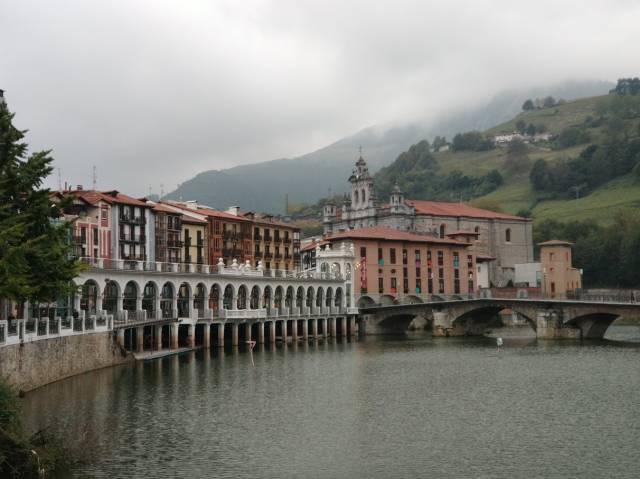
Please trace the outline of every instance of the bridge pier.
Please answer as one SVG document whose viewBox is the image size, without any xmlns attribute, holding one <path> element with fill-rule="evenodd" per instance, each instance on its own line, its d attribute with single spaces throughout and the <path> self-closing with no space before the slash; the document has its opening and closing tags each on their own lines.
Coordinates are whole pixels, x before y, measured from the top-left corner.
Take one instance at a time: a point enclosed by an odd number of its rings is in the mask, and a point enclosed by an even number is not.
<svg viewBox="0 0 640 479">
<path fill-rule="evenodd" d="M 223 323 L 218 323 L 218 331 L 217 340 L 218 348 L 224 348 L 225 330 L 225 324 Z"/>
<path fill-rule="evenodd" d="M 578 339 L 582 338 L 582 332 L 580 328 L 575 327 L 564 324 L 562 312 L 551 310 L 544 310 L 542 311 L 538 311 L 536 317 L 536 337 L 540 339 Z"/>
<path fill-rule="evenodd" d="M 154 328 L 155 341 L 155 345 L 154 349 L 158 351 L 162 350 L 162 334 L 163 326 L 161 325 L 156 325 Z"/>
<path fill-rule="evenodd" d="M 294 342 L 297 341 L 298 335 L 298 321 L 299 320 L 296 319 L 292 320 L 292 339 Z"/>
<path fill-rule="evenodd" d="M 347 317 L 343 317 L 342 319 L 341 317 L 341 334 L 343 338 L 346 338 L 348 334 L 346 333 L 348 332 L 347 325 Z"/>
<path fill-rule="evenodd" d="M 208 349 L 209 347 L 210 349 L 210 332 L 211 334 L 210 328 L 210 324 L 206 323 L 203 326 L 203 347 Z"/>
<path fill-rule="evenodd" d="M 236 347 L 237 345 L 238 347 L 238 325 L 237 323 L 233 323 L 231 324 L 232 332 L 232 346 Z"/>
<path fill-rule="evenodd" d="M 256 324 L 258 324 L 258 343 L 260 344 L 264 344 L 265 340 L 265 323 L 261 321 L 260 321 Z"/>
<path fill-rule="evenodd" d="M 140 326 L 136 328 L 136 352 L 140 353 L 144 351 L 144 326 Z"/>
<path fill-rule="evenodd" d="M 308 331 L 308 321 L 309 320 L 305 319 L 303 321 L 303 339 L 306 341 L 308 341 L 309 336 Z"/>
<path fill-rule="evenodd" d="M 286 343 L 288 334 L 287 333 L 287 320 L 283 320 L 282 323 L 282 341 Z"/>
<path fill-rule="evenodd" d="M 269 329 L 270 327 L 269 334 L 269 339 L 271 344 L 275 344 L 276 342 L 276 322 L 277 321 L 273 320 L 269 322 Z"/>
<path fill-rule="evenodd" d="M 170 325 L 170 349 L 178 349 L 179 345 L 178 340 L 178 333 L 179 325 L 176 323 L 174 323 Z"/>
<path fill-rule="evenodd" d="M 314 318 L 314 319 L 310 320 L 312 321 L 312 334 L 314 338 L 317 338 L 318 336 L 318 320 Z"/>
<path fill-rule="evenodd" d="M 356 336 L 357 332 L 356 331 L 356 318 L 353 316 L 352 315 L 349 319 L 349 326 L 350 336 Z"/>
</svg>

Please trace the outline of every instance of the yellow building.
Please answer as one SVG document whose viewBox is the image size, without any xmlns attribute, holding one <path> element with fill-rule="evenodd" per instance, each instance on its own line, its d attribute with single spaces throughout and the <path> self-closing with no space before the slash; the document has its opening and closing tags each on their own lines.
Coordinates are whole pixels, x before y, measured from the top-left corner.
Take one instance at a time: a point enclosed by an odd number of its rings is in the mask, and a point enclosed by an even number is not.
<svg viewBox="0 0 640 479">
<path fill-rule="evenodd" d="M 267 215 L 258 215 L 250 212 L 243 215 L 252 221 L 253 225 L 253 256 L 256 267 L 261 260 L 265 269 L 285 270 L 290 271 L 298 270 L 300 265 L 300 229 L 289 224 L 278 221 Z"/>
<path fill-rule="evenodd" d="M 562 299 L 567 297 L 567 293 L 582 288 L 582 270 L 572 267 L 572 243 L 558 240 L 552 240 L 546 242 L 540 243 L 540 256 L 542 275 L 542 279 L 541 286 L 543 295 L 552 298 L 557 298 Z"/>
</svg>

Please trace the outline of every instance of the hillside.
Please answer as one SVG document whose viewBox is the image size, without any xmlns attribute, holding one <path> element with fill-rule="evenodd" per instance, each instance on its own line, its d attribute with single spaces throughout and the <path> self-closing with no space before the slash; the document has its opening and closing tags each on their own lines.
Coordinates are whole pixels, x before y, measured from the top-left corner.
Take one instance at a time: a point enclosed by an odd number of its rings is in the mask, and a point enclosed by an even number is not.
<svg viewBox="0 0 640 479">
<path fill-rule="evenodd" d="M 567 99 L 604 93 L 613 86 L 606 82 L 567 82 L 561 84 L 522 91 L 503 92 L 481 107 L 455 112 L 428 122 L 415 122 L 402 125 L 370 127 L 316 151 L 294 159 L 283 159 L 233 167 L 228 169 L 206 171 L 183 183 L 166 197 L 174 199 L 193 199 L 222 209 L 235 204 L 246 210 L 268 211 L 274 213 L 283 213 L 286 193 L 291 203 L 312 203 L 327 195 L 329 188 L 335 193 L 345 192 L 347 185 L 345 180 L 350 174 L 359 146 L 363 147 L 370 169 L 374 172 L 390 162 L 411 145 L 423 139 L 441 135 L 450 136 L 460 131 L 472 129 L 485 129 L 511 118 L 518 112 L 525 98 L 550 94 Z"/>
<path fill-rule="evenodd" d="M 529 177 L 529 169 L 521 173 L 511 174 L 503 168 L 508 152 L 504 147 L 486 152 L 447 152 L 434 154 L 444 171 L 463 169 L 468 174 L 481 175 L 493 168 L 500 169 L 504 176 L 504 184 L 494 191 L 473 200 L 474 204 L 498 207 L 506 212 L 517 213 L 528 209 L 536 222 L 551 218 L 560 221 L 593 220 L 604 225 L 610 224 L 618 211 L 636 208 L 640 203 L 640 185 L 631 172 L 612 179 L 591 191 L 586 190 L 577 200 L 573 191 L 550 198 L 546 194 L 534 190 Z M 608 95 L 577 100 L 558 106 L 517 115 L 514 119 L 490 129 L 485 134 L 490 135 L 513 132 L 517 121 L 523 120 L 528 123 L 543 124 L 549 132 L 558 135 L 565 129 L 585 125 L 590 118 L 597 118 L 601 113 L 602 105 L 614 99 Z M 540 159 L 553 163 L 561 159 L 578 157 L 588 144 L 583 144 L 565 148 L 549 149 L 545 146 L 540 147 L 530 146 L 526 154 L 531 162 Z M 590 144 L 602 144 L 607 134 L 605 124 L 587 129 L 591 138 Z M 637 135 L 640 118 L 625 119 L 621 126 L 632 138 Z"/>
</svg>

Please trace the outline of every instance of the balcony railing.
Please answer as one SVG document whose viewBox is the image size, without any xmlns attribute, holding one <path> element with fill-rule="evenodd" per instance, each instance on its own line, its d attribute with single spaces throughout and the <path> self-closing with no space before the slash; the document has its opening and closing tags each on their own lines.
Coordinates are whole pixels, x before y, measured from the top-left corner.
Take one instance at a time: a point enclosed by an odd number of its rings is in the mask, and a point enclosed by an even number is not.
<svg viewBox="0 0 640 479">
<path fill-rule="evenodd" d="M 87 240 L 87 239 L 86 235 L 74 235 L 76 234 L 72 235 L 72 243 L 75 244 L 81 245 L 86 244 Z"/>
<path fill-rule="evenodd" d="M 146 235 L 143 234 L 133 235 L 125 233 L 120 233 L 119 237 L 120 241 L 129 242 L 145 242 L 146 240 Z"/>
<path fill-rule="evenodd" d="M 291 244 L 291 240 L 292 239 L 285 237 L 283 241 L 285 245 L 286 244 Z"/>
<path fill-rule="evenodd" d="M 132 216 L 124 214 L 120 214 L 122 215 L 119 215 L 119 222 L 126 223 L 143 225 L 147 223 L 144 216 Z"/>
</svg>

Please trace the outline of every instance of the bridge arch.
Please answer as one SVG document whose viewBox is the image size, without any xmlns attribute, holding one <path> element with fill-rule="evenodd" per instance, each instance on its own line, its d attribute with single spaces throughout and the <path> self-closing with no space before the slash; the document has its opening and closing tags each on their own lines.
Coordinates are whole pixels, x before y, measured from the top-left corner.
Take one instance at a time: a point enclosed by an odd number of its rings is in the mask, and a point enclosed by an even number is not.
<svg viewBox="0 0 640 479">
<path fill-rule="evenodd" d="M 500 311 L 509 310 L 518 314 L 535 332 L 537 328 L 536 318 L 533 311 L 510 304 L 492 303 L 494 304 L 472 304 L 461 307 L 454 307 L 451 311 L 453 316 L 451 324 L 456 334 L 475 335 L 481 335 L 488 329 L 495 327 L 500 327 L 504 325 L 502 319 L 499 315 Z"/>
<path fill-rule="evenodd" d="M 196 284 L 195 292 L 193 296 L 193 307 L 194 311 L 196 311 L 200 314 L 205 310 L 207 295 L 207 289 L 205 284 L 201 282 Z"/>
<path fill-rule="evenodd" d="M 318 311 L 321 311 L 324 305 L 324 290 L 322 287 L 318 287 L 316 294 L 316 307 Z"/>
<path fill-rule="evenodd" d="M 374 299 L 367 295 L 363 295 L 358 299 L 357 306 L 358 308 L 362 308 L 371 307 L 376 305 L 376 303 Z"/>
<path fill-rule="evenodd" d="M 343 301 L 343 290 L 341 287 L 337 287 L 335 293 L 334 303 L 335 307 L 340 308 L 342 307 Z"/>
<path fill-rule="evenodd" d="M 191 285 L 187 282 L 182 282 L 178 290 L 177 304 L 178 312 L 178 316 L 183 318 L 190 317 L 190 306 L 192 295 Z"/>
<path fill-rule="evenodd" d="M 250 309 L 259 309 L 260 307 L 260 303 L 261 295 L 260 288 L 258 285 L 254 285 L 251 289 L 249 305 Z"/>
<path fill-rule="evenodd" d="M 142 294 L 142 309 L 146 311 L 147 317 L 149 319 L 157 317 L 156 304 L 159 297 L 158 287 L 155 281 L 147 281 L 144 287 Z"/>
<path fill-rule="evenodd" d="M 237 295 L 236 308 L 239 309 L 247 309 L 247 300 L 248 294 L 246 285 L 243 284 L 239 286 Z"/>
<path fill-rule="evenodd" d="M 393 296 L 388 294 L 384 294 L 380 296 L 380 304 L 383 305 L 391 305 L 395 304 L 396 300 L 397 299 Z"/>
<path fill-rule="evenodd" d="M 86 310 L 88 315 L 95 314 L 97 313 L 98 305 L 98 299 L 100 296 L 100 289 L 98 284 L 94 279 L 89 279 L 83 283 L 81 291 L 81 304 L 80 302 L 81 310 Z"/>
<path fill-rule="evenodd" d="M 289 286 L 286 291 L 285 306 L 287 311 L 292 312 L 294 303 L 294 290 L 293 286 Z"/>
<path fill-rule="evenodd" d="M 304 306 L 304 301 L 305 291 L 303 286 L 299 286 L 297 289 L 296 294 L 296 308 L 299 308 L 300 311 L 303 306 Z"/>
<path fill-rule="evenodd" d="M 307 289 L 305 300 L 305 304 L 307 308 L 311 311 L 315 310 L 314 309 L 314 300 L 315 300 L 313 287 L 309 286 Z"/>
<path fill-rule="evenodd" d="M 277 286 L 275 290 L 274 299 L 274 307 L 279 313 L 283 311 L 283 301 L 284 291 L 282 286 Z"/>
<path fill-rule="evenodd" d="M 273 289 L 271 285 L 267 285 L 264 289 L 263 294 L 263 308 L 267 309 L 268 314 L 269 314 L 273 306 Z"/>
<path fill-rule="evenodd" d="M 220 284 L 214 283 L 211 287 L 209 295 L 209 308 L 214 311 L 221 309 L 221 304 L 222 290 Z"/>
<path fill-rule="evenodd" d="M 113 314 L 120 309 L 118 304 L 121 296 L 121 291 L 120 286 L 118 282 L 113 280 L 108 280 L 105 285 L 103 296 L 104 294 L 103 303 L 103 309 L 107 311 L 109 314 Z"/>
<path fill-rule="evenodd" d="M 328 287 L 326 291 L 326 297 L 325 306 L 328 308 L 332 306 L 333 306 L 333 289 L 330 287 Z"/>
<path fill-rule="evenodd" d="M 135 280 L 131 280 L 126 283 L 123 294 L 123 298 L 122 309 L 129 311 L 135 311 L 137 308 L 137 301 L 140 294 L 140 288 Z"/>
<path fill-rule="evenodd" d="M 235 292 L 233 284 L 227 284 L 224 289 L 223 298 L 223 308 L 226 310 L 234 309 L 234 300 Z"/>
<path fill-rule="evenodd" d="M 419 297 L 415 295 L 409 294 L 403 298 L 403 304 L 420 304 L 425 302 Z"/>
<path fill-rule="evenodd" d="M 162 287 L 160 298 L 160 307 L 162 315 L 162 318 L 170 318 L 175 317 L 178 311 L 173 311 L 173 302 L 176 297 L 176 292 L 174 284 L 170 281 L 166 281 Z"/>
<path fill-rule="evenodd" d="M 574 326 L 580 328 L 581 332 L 581 337 L 584 339 L 599 339 L 603 338 L 607 330 L 615 320 L 619 319 L 621 315 L 616 313 L 598 312 L 591 312 L 589 313 L 576 315 L 565 320 L 563 324 Z"/>
</svg>

